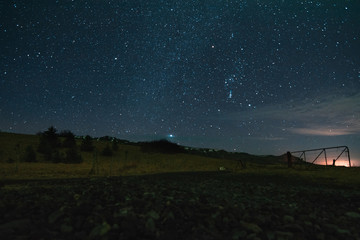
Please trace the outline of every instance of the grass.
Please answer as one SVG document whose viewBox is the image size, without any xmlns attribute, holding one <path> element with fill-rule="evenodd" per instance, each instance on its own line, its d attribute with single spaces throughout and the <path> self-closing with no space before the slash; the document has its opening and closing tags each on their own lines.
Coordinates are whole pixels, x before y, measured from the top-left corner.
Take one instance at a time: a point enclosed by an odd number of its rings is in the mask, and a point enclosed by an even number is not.
<svg viewBox="0 0 360 240">
<path fill-rule="evenodd" d="M 99 154 L 95 158 L 94 153 L 82 152 L 81 154 L 85 162 L 78 164 L 48 163 L 43 161 L 42 154 L 37 153 L 37 158 L 40 162 L 32 163 L 22 162 L 21 159 L 25 152 L 25 148 L 30 144 L 35 150 L 39 143 L 39 137 L 34 135 L 30 135 L 6 133 L 0 132 L 0 179 L 27 179 L 50 178 L 67 178 L 88 177 L 93 167 L 97 176 L 115 176 L 170 172 L 195 171 L 214 171 L 218 170 L 220 166 L 231 169 L 236 167 L 236 162 L 232 160 L 224 160 L 195 155 L 191 155 L 183 153 L 174 154 L 154 153 L 146 153 L 142 152 L 139 146 L 128 144 L 119 144 L 119 150 L 115 152 L 112 157 L 106 157 Z M 105 148 L 108 142 L 104 141 L 94 141 L 94 145 L 99 153 Z M 80 140 L 77 140 L 77 145 L 80 146 Z M 10 159 L 12 163 L 8 163 Z"/>
<path fill-rule="evenodd" d="M 262 176 L 287 177 L 290 179 L 299 179 L 315 183 L 320 181 L 331 184 L 345 186 L 360 186 L 360 179 L 359 168 L 351 168 L 326 166 L 302 165 L 295 165 L 293 169 L 288 169 L 285 163 L 281 164 L 281 158 L 272 156 L 261 157 L 245 154 L 238 154 L 233 156 L 241 157 L 242 161 L 246 163 L 247 168 L 243 169 L 233 157 L 210 157 L 205 154 L 200 155 L 184 153 L 171 154 L 142 152 L 141 147 L 133 144 L 119 144 L 119 150 L 115 152 L 112 157 L 106 157 L 98 154 L 96 159 L 93 153 L 81 152 L 84 162 L 79 164 L 47 163 L 42 160 L 42 155 L 37 152 L 37 158 L 40 162 L 33 163 L 21 162 L 21 158 L 24 153 L 27 146 L 31 145 L 35 150 L 39 143 L 39 137 L 35 135 L 29 135 L 8 133 L 0 132 L 0 181 L 19 179 L 43 179 L 66 178 L 76 178 L 116 176 L 147 174 L 169 172 L 208 171 L 218 171 L 220 166 L 235 173 Z M 98 152 L 101 152 L 109 142 L 105 141 L 93 141 Z M 77 140 L 77 145 L 80 146 L 80 140 Z M 275 164 L 268 164 L 269 161 Z M 14 161 L 9 164 L 9 160 Z"/>
</svg>

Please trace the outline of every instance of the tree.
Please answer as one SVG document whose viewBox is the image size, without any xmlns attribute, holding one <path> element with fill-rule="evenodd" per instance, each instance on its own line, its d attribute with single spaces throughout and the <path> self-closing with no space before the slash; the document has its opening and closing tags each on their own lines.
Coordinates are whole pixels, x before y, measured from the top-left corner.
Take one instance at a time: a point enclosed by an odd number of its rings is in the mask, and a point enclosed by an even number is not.
<svg viewBox="0 0 360 240">
<path fill-rule="evenodd" d="M 37 161 L 36 157 L 36 153 L 31 145 L 27 146 L 27 147 L 25 151 L 25 155 L 23 157 L 23 161 L 28 162 L 35 162 Z"/>
<path fill-rule="evenodd" d="M 163 140 L 159 140 L 150 142 L 145 142 L 141 143 L 141 149 L 143 152 L 147 152 L 152 153 L 158 152 L 170 154 L 183 153 L 185 152 L 184 148 L 175 143 L 173 143 L 165 139 L 161 139 Z"/>
<path fill-rule="evenodd" d="M 48 128 L 48 130 L 39 134 L 40 138 L 40 142 L 38 148 L 38 152 L 45 154 L 48 154 L 53 152 L 56 148 L 60 147 L 60 142 L 58 138 L 57 131 L 53 126 L 52 126 Z"/>
<path fill-rule="evenodd" d="M 109 144 L 108 143 L 104 149 L 103 148 L 102 155 L 105 156 L 112 156 L 113 154 L 112 149 L 111 149 Z"/>
<path fill-rule="evenodd" d="M 75 135 L 70 131 L 62 131 L 60 135 L 61 136 L 65 138 L 62 144 L 63 147 L 66 148 L 72 148 L 76 147 Z"/>
<path fill-rule="evenodd" d="M 112 144 L 112 150 L 116 152 L 116 150 L 117 152 L 119 148 L 118 143 L 116 139 L 113 139 Z"/>
<path fill-rule="evenodd" d="M 83 161 L 82 157 L 76 148 L 71 148 L 66 151 L 66 156 L 64 160 L 65 163 L 81 163 Z"/>
<path fill-rule="evenodd" d="M 60 151 L 56 149 L 56 150 L 53 151 L 50 155 L 46 155 L 48 161 L 50 161 L 54 163 L 60 163 L 64 161 L 64 156 Z"/>
<path fill-rule="evenodd" d="M 81 144 L 81 151 L 91 152 L 93 151 L 95 147 L 93 145 L 92 139 L 88 134 L 86 137 L 85 135 L 85 139 L 84 137 Z"/>
</svg>

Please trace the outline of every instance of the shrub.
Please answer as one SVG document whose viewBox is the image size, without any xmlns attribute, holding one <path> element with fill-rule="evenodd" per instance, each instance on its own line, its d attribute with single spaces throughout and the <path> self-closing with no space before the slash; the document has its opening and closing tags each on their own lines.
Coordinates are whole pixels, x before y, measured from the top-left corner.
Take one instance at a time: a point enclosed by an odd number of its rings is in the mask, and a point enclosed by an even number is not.
<svg viewBox="0 0 360 240">
<path fill-rule="evenodd" d="M 144 152 L 158 152 L 172 154 L 180 153 L 184 153 L 185 151 L 185 149 L 181 146 L 178 145 L 178 144 L 167 141 L 169 140 L 164 139 L 162 140 L 155 141 L 149 142 L 144 142 L 140 144 L 141 146 L 141 150 Z"/>
<path fill-rule="evenodd" d="M 81 155 L 76 148 L 71 148 L 66 151 L 66 156 L 64 160 L 65 163 L 79 163 L 83 162 L 82 156 Z"/>
<path fill-rule="evenodd" d="M 103 150 L 101 154 L 104 156 L 112 156 L 113 154 L 113 153 L 112 149 L 111 149 L 109 144 L 107 144 L 105 148 Z"/>
<path fill-rule="evenodd" d="M 116 152 L 116 150 L 117 152 L 119 148 L 117 140 L 114 139 L 112 143 L 112 150 Z"/>
<path fill-rule="evenodd" d="M 36 157 L 36 153 L 31 145 L 27 146 L 27 147 L 25 151 L 25 155 L 23 157 L 23 161 L 28 162 L 35 162 L 37 161 Z"/>
<path fill-rule="evenodd" d="M 47 154 L 47 155 L 52 152 L 57 148 L 60 147 L 60 142 L 56 133 L 58 131 L 52 126 L 48 128 L 48 130 L 39 134 L 40 138 L 40 142 L 38 148 L 38 152 L 45 154 Z"/>
<path fill-rule="evenodd" d="M 58 150 L 54 150 L 54 151 L 44 154 L 45 161 L 56 163 L 59 163 L 64 161 L 64 155 L 60 152 Z"/>
<path fill-rule="evenodd" d="M 92 143 L 92 139 L 88 134 L 83 140 L 81 144 L 81 151 L 91 152 L 94 150 L 93 141 Z"/>
<path fill-rule="evenodd" d="M 65 138 L 62 144 L 63 147 L 66 148 L 72 148 L 76 147 L 75 135 L 70 131 L 62 131 L 60 135 L 61 136 Z"/>
</svg>

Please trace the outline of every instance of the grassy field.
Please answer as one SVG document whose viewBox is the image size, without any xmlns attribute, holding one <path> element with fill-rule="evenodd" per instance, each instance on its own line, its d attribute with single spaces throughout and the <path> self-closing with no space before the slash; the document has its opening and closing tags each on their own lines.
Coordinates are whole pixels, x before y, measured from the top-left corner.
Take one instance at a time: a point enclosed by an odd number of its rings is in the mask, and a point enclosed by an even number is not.
<svg viewBox="0 0 360 240">
<path fill-rule="evenodd" d="M 262 157 L 244 154 L 221 158 L 209 157 L 205 154 L 200 155 L 185 153 L 172 154 L 156 153 L 146 153 L 142 152 L 140 146 L 132 144 L 119 144 L 119 149 L 110 157 L 103 156 L 99 154 L 95 157 L 94 153 L 85 152 L 81 152 L 84 161 L 79 164 L 50 163 L 43 161 L 43 155 L 36 152 L 38 162 L 30 163 L 21 161 L 23 155 L 27 146 L 31 146 L 36 150 L 39 143 L 39 136 L 33 135 L 16 134 L 0 132 L 0 180 L 25 179 L 77 178 L 119 176 L 150 174 L 156 173 L 171 172 L 206 171 L 219 171 L 220 166 L 226 168 L 225 169 L 236 173 L 269 176 L 284 176 L 293 177 L 315 182 L 320 181 L 340 185 L 360 185 L 360 181 L 359 168 L 353 168 L 307 165 L 295 165 L 292 169 L 288 169 L 285 162 L 281 163 L 281 157 L 268 156 Z M 101 152 L 109 142 L 105 141 L 98 141 L 94 140 L 96 151 Z M 246 168 L 242 168 L 238 160 L 246 164 Z M 81 140 L 77 139 L 77 145 L 80 146 Z M 239 156 L 240 160 L 235 157 Z"/>
<path fill-rule="evenodd" d="M 131 175 L 152 173 L 194 171 L 215 171 L 222 167 L 229 169 L 235 169 L 238 162 L 231 160 L 218 159 L 201 156 L 182 153 L 178 154 L 148 153 L 142 153 L 140 146 L 136 146 L 129 144 L 119 144 L 119 148 L 113 155 L 109 157 L 87 152 L 81 152 L 84 161 L 79 164 L 50 163 L 44 162 L 42 154 L 36 153 L 38 162 L 30 163 L 21 161 L 22 157 L 25 153 L 25 148 L 30 145 L 36 150 L 39 143 L 39 137 L 34 135 L 13 134 L 7 133 L 0 133 L 0 179 L 23 179 L 46 178 L 67 178 L 88 177 L 93 168 L 96 176 L 110 176 Z M 104 141 L 93 141 L 98 152 L 105 148 L 108 142 Z M 77 145 L 80 146 L 81 140 L 77 140 Z"/>
<path fill-rule="evenodd" d="M 129 143 L 120 144 L 118 149 L 111 158 L 99 155 L 96 159 L 93 153 L 82 152 L 83 162 L 79 164 L 49 163 L 43 161 L 43 156 L 37 152 L 38 162 L 30 163 L 21 161 L 27 146 L 31 144 L 35 150 L 39 142 L 39 136 L 4 133 L 0 133 L 0 235 L 5 239 L 183 239 L 320 239 L 360 239 L 358 224 L 360 217 L 360 168 L 329 167 L 298 163 L 289 169 L 282 157 L 268 156 L 255 156 L 243 153 L 237 154 L 200 150 L 171 154 L 142 152 L 141 146 Z M 109 142 L 96 140 L 95 146 L 99 153 Z M 241 160 L 247 166 L 242 168 L 237 160 Z M 223 167 L 228 171 L 220 171 L 219 167 Z"/>
</svg>

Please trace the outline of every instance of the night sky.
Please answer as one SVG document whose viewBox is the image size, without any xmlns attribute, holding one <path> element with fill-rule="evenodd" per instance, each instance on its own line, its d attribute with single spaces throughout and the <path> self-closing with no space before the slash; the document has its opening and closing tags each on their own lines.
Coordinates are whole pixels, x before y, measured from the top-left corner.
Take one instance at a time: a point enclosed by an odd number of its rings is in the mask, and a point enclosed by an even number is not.
<svg viewBox="0 0 360 240">
<path fill-rule="evenodd" d="M 134 141 L 144 141 L 165 138 L 186 146 L 204 147 L 260 154 L 280 154 L 290 151 L 344 145 L 348 145 L 353 159 L 360 159 L 360 2 L 353 0 L 330 1 L 220 0 L 195 1 L 135 0 L 103 1 L 7 0 L 0 3 L 0 130 L 5 132 L 28 133 L 34 134 L 53 125 L 60 131 L 68 129 L 78 135 L 103 136 L 107 135 Z"/>
</svg>

